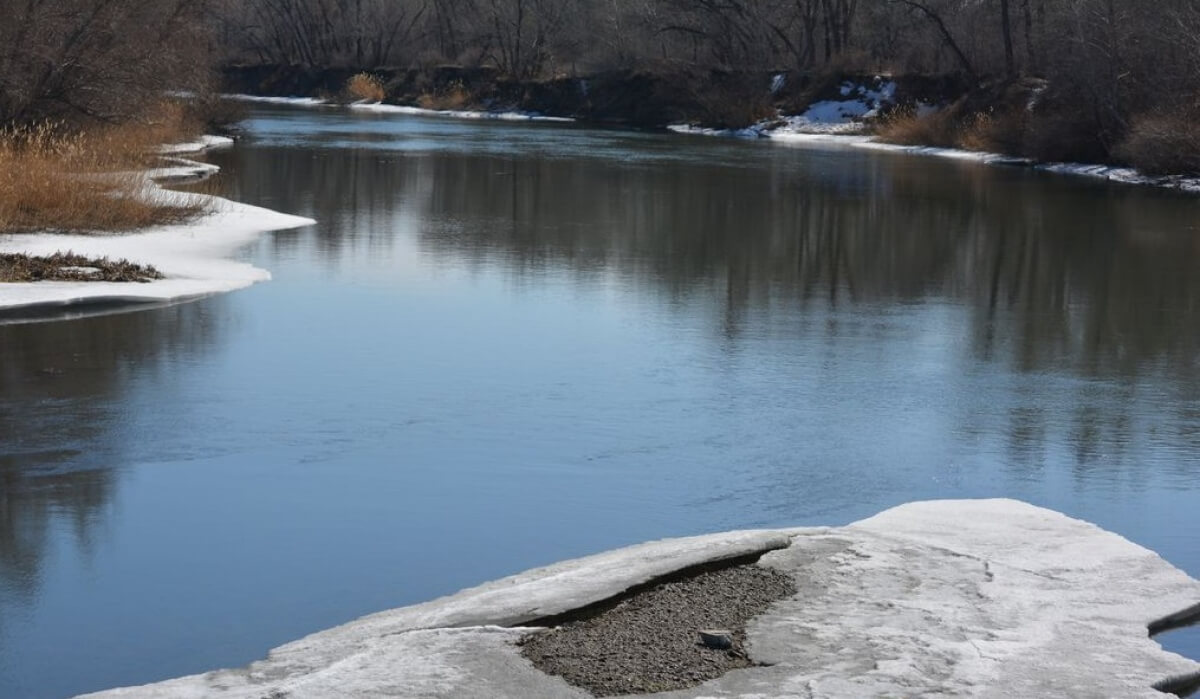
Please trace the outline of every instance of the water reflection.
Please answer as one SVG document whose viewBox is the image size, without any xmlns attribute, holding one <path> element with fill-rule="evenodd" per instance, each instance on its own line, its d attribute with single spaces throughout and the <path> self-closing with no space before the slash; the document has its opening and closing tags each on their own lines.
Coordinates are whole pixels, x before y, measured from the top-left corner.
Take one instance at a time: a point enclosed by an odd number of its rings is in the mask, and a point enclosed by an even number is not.
<svg viewBox="0 0 1200 699">
<path fill-rule="evenodd" d="M 500 268 L 514 278 L 535 280 L 567 270 L 581 281 L 611 277 L 672 307 L 707 306 L 724 341 L 736 343 L 747 330 L 817 334 L 848 352 L 864 339 L 847 310 L 864 309 L 886 327 L 888 309 L 947 303 L 964 311 L 970 358 L 1020 375 L 1077 376 L 1023 389 L 1010 405 L 961 404 L 957 432 L 966 436 L 1004 434 L 1007 467 L 1035 479 L 1049 454 L 1065 443 L 1082 482 L 1094 468 L 1139 468 L 1145 438 L 1171 439 L 1180 455 L 1200 454 L 1197 360 L 1200 343 L 1200 279 L 1191 272 L 1200 261 L 1195 198 L 1164 191 L 1102 185 L 1090 181 L 904 157 L 691 142 L 687 159 L 664 147 L 630 158 L 630 147 L 646 151 L 644 138 L 547 157 L 506 157 L 447 144 L 442 125 L 416 139 L 402 131 L 352 150 L 311 137 L 302 147 L 279 147 L 264 133 L 265 158 L 250 150 L 230 154 L 232 196 L 301 204 L 305 214 L 332 224 L 275 239 L 280 254 L 312 246 L 320 263 L 358 268 L 370 260 L 403 258 L 413 240 L 430 263 L 447 260 L 476 269 Z M 1136 381 L 1150 375 L 1164 413 L 1149 415 Z M 1160 467 L 1176 480 L 1195 477 L 1197 462 L 1190 456 Z M 808 345 L 783 346 L 776 351 L 803 352 Z"/>
<path fill-rule="evenodd" d="M 119 488 L 117 467 L 131 459 L 130 454 L 155 445 L 134 443 L 148 436 L 132 430 L 126 418 L 137 391 L 153 380 L 161 363 L 204 354 L 218 341 L 217 323 L 213 319 L 213 302 L 57 322 L 0 325 L 0 585 L 0 625 L 15 604 L 29 604 L 38 590 L 42 564 L 49 546 L 66 536 L 85 558 Z"/>
<path fill-rule="evenodd" d="M 1192 272 L 1200 258 L 1195 198 L 1154 190 L 1112 187 L 1031 173 L 837 151 L 791 151 L 740 145 L 737 157 L 722 163 L 723 148 L 704 166 L 673 167 L 629 161 L 620 147 L 575 158 L 506 158 L 487 155 L 289 148 L 234 152 L 226 162 L 238 175 L 230 182 L 231 196 L 255 198 L 267 205 L 287 202 L 329 225 L 272 238 L 280 253 L 295 252 L 306 235 L 314 238 L 322 260 L 335 266 L 343 256 L 388 257 L 413 229 L 424 253 L 481 265 L 501 264 L 518 276 L 565 268 L 582 275 L 615 274 L 673 299 L 719 295 L 723 329 L 735 336 L 747 311 L 785 306 L 904 303 L 949 299 L 970 309 L 973 352 L 985 361 L 1005 361 L 1021 372 L 1068 369 L 1084 376 L 1135 376 L 1142 368 L 1168 368 L 1183 386 L 1195 387 L 1200 333 L 1200 282 Z"/>
<path fill-rule="evenodd" d="M 276 275 L 275 282 L 200 303 L 67 322 L 0 326 L 0 694 L 55 694 L 144 681 L 249 661 L 275 644 L 383 607 L 413 602 L 526 567 L 635 541 L 720 528 L 846 522 L 904 500 L 933 497 L 1016 496 L 1087 517 L 1154 547 L 1194 574 L 1200 569 L 1193 498 L 1200 466 L 1199 340 L 1196 199 L 1026 172 L 843 150 L 802 150 L 641 134 L 271 112 L 251 123 L 255 141 L 212 157 L 226 169 L 216 184 L 233 198 L 312 217 L 321 225 L 270 235 L 244 254 Z M 105 643 L 115 625 L 130 631 L 120 648 Z M 1194 658 L 1200 645 L 1170 640 Z M 87 632 L 99 643 L 63 642 Z"/>
</svg>

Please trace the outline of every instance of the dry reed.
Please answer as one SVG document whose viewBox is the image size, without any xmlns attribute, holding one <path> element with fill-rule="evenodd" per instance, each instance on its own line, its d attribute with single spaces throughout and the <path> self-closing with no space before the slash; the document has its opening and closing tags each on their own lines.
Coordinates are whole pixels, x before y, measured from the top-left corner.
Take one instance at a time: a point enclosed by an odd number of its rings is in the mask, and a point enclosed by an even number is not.
<svg viewBox="0 0 1200 699">
<path fill-rule="evenodd" d="M 354 75 L 346 82 L 345 90 L 350 99 L 369 102 L 382 102 L 386 96 L 386 92 L 382 82 L 377 76 L 368 73 L 362 72 Z"/>
<path fill-rule="evenodd" d="M 182 109 L 168 104 L 140 122 L 116 126 L 94 127 L 84 131 L 73 131 L 58 123 L 46 122 L 34 126 L 0 128 L 0 232 L 55 231 L 122 231 L 182 220 L 198 212 L 194 206 L 151 201 L 143 195 L 148 184 L 142 171 L 154 163 L 159 144 L 184 140 L 189 131 Z"/>
<path fill-rule="evenodd" d="M 474 100 L 472 95 L 461 82 L 456 80 L 436 92 L 421 94 L 417 100 L 418 106 L 425 109 L 443 111 L 448 110 L 452 111 L 465 109 L 473 104 Z"/>
</svg>

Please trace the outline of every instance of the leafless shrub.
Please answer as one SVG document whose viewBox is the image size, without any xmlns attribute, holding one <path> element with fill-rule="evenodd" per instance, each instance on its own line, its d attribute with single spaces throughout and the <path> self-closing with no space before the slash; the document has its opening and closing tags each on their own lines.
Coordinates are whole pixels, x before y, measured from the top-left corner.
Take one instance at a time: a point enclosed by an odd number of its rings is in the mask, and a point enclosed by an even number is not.
<svg viewBox="0 0 1200 699">
<path fill-rule="evenodd" d="M 1117 155 L 1141 171 L 1148 174 L 1200 174 L 1200 122 L 1196 115 L 1181 111 L 1168 112 L 1153 112 L 1141 115 L 1135 119 L 1126 138 L 1117 148 Z"/>
<path fill-rule="evenodd" d="M 0 124 L 29 124 L 50 119 L 75 123 L 124 121 L 143 112 L 160 99 L 165 90 L 199 90 L 209 76 L 207 54 L 209 45 L 204 28 L 210 3 L 206 0 L 69 0 L 29 2 L 25 0 L 0 0 L 0 107 Z"/>
</svg>

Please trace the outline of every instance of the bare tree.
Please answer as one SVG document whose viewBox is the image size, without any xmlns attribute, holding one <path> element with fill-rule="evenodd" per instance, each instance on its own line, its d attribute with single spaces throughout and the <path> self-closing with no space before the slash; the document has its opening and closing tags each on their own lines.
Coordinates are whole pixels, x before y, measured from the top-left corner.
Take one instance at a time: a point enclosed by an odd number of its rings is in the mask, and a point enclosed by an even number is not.
<svg viewBox="0 0 1200 699">
<path fill-rule="evenodd" d="M 226 24 L 235 33 L 240 33 L 243 45 L 262 62 L 304 66 L 370 68 L 391 65 L 405 61 L 413 38 L 420 30 L 430 7 L 430 0 L 249 0 L 229 8 Z"/>
<path fill-rule="evenodd" d="M 26 122 L 49 118 L 58 119 L 115 121 L 140 113 L 147 102 L 159 99 L 163 91 L 195 88 L 207 78 L 209 44 L 204 26 L 210 3 L 201 0 L 0 0 L 0 97 L 0 123 Z"/>
</svg>

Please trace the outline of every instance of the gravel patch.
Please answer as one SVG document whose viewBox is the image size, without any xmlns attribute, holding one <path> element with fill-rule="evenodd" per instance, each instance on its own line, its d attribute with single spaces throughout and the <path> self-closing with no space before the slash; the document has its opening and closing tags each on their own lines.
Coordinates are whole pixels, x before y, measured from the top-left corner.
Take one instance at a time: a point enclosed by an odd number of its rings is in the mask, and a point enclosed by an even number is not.
<svg viewBox="0 0 1200 699">
<path fill-rule="evenodd" d="M 798 592 L 790 575 L 755 565 L 740 565 L 654 586 L 592 617 L 530 634 L 521 639 L 521 654 L 545 673 L 556 675 L 599 696 L 660 692 L 694 686 L 735 669 L 755 666 L 745 651 L 745 623 L 766 611 L 774 603 Z M 733 646 L 727 650 L 713 650 L 700 643 L 699 629 L 726 629 L 732 632 Z"/>
</svg>

